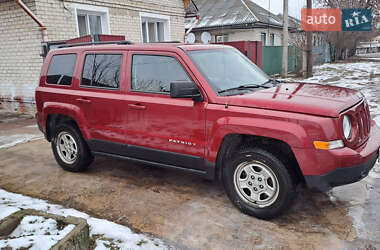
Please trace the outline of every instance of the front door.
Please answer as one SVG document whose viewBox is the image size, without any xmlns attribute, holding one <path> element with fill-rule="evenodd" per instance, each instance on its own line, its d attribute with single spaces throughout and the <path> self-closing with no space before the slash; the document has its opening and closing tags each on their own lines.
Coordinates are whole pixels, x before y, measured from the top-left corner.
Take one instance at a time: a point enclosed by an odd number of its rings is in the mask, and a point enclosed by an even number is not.
<svg viewBox="0 0 380 250">
<path fill-rule="evenodd" d="M 205 146 L 205 111 L 206 101 L 200 102 L 194 101 L 190 98 L 181 98 L 175 99 L 170 97 L 170 83 L 174 81 L 195 81 L 184 67 L 182 61 L 176 54 L 166 53 L 150 53 L 132 52 L 130 55 L 130 88 L 127 99 L 128 117 L 126 136 L 126 140 L 129 145 L 128 150 L 129 154 L 133 157 L 176 166 L 202 170 Z"/>
</svg>

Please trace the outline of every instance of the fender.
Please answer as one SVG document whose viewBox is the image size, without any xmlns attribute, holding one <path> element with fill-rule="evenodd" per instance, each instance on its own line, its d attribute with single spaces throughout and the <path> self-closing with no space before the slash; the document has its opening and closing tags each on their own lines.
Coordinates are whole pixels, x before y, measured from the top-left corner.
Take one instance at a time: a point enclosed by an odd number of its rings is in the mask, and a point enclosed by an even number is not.
<svg viewBox="0 0 380 250">
<path fill-rule="evenodd" d="M 213 136 L 205 140 L 209 143 L 206 146 L 206 157 L 209 161 L 216 162 L 217 155 L 224 137 L 230 134 L 241 134 L 265 137 L 279 140 L 285 142 L 292 148 L 308 148 L 312 147 L 312 143 L 305 130 L 301 125 L 293 122 L 289 122 L 282 120 L 267 119 L 247 117 L 223 117 L 218 119 L 212 128 L 209 128 L 206 134 Z"/>
<path fill-rule="evenodd" d="M 46 124 L 47 118 L 49 114 L 59 114 L 64 115 L 70 117 L 74 120 L 75 120 L 85 140 L 91 139 L 90 138 L 90 133 L 88 127 L 88 123 L 84 116 L 82 111 L 78 106 L 70 104 L 65 103 L 51 102 L 44 102 L 42 110 L 43 123 L 45 131 L 46 131 Z"/>
</svg>

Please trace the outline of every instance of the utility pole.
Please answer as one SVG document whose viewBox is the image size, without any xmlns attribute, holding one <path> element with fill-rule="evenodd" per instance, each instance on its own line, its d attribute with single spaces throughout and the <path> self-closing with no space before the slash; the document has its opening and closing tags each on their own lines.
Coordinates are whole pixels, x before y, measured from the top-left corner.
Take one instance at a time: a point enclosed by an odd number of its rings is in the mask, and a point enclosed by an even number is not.
<svg viewBox="0 0 380 250">
<path fill-rule="evenodd" d="M 311 77 L 312 75 L 313 64 L 312 57 L 312 33 L 311 31 L 307 31 L 306 34 L 306 43 L 307 61 L 307 77 Z M 312 0 L 307 0 L 307 9 L 311 9 L 312 7 Z"/>
<path fill-rule="evenodd" d="M 282 66 L 282 75 L 283 77 L 287 77 L 288 71 L 288 42 L 289 38 L 288 31 L 288 0 L 284 0 L 283 5 L 283 47 Z"/>
</svg>

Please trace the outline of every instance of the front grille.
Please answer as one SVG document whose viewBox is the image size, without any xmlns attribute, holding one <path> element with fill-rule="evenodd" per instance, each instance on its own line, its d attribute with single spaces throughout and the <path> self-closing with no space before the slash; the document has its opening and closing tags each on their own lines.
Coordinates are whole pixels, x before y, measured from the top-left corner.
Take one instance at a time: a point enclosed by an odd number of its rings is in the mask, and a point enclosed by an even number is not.
<svg viewBox="0 0 380 250">
<path fill-rule="evenodd" d="M 367 140 L 370 132 L 370 115 L 368 105 L 364 102 L 363 102 L 356 108 L 354 116 L 355 118 L 353 126 L 357 125 L 357 130 L 356 137 L 357 135 L 356 141 L 356 145 L 359 146 Z"/>
</svg>

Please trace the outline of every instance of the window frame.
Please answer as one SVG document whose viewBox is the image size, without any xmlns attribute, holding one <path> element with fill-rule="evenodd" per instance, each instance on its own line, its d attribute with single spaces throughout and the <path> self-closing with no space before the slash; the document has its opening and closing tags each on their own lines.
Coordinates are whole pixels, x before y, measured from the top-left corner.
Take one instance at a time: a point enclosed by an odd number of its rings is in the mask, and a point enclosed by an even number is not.
<svg viewBox="0 0 380 250">
<path fill-rule="evenodd" d="M 270 35 L 270 40 L 271 46 L 275 46 L 275 35 L 276 34 L 272 33 Z"/>
<path fill-rule="evenodd" d="M 133 76 L 133 56 L 136 55 L 149 56 L 153 56 L 170 57 L 175 59 L 182 68 L 185 73 L 192 82 L 196 85 L 195 81 L 194 80 L 181 62 L 176 56 L 169 54 L 165 54 L 147 53 L 145 52 L 141 53 L 131 52 L 130 55 L 130 67 L 129 72 L 130 76 L 129 77 L 129 81 L 128 92 L 131 93 L 135 93 L 152 94 L 164 96 L 169 96 L 170 98 L 170 90 L 169 88 L 169 92 L 162 92 L 148 91 L 136 90 L 132 88 Z"/>
<path fill-rule="evenodd" d="M 170 16 L 166 15 L 157 14 L 144 12 L 140 12 L 139 14 L 140 18 L 140 24 L 141 42 L 144 43 L 143 25 L 144 21 L 146 24 L 145 26 L 147 39 L 146 43 L 155 42 L 159 42 L 158 39 L 158 27 L 157 23 L 159 22 L 163 23 L 164 36 L 163 34 L 164 39 L 163 42 L 172 40 L 171 39 L 170 28 Z M 149 22 L 153 22 L 155 23 L 154 28 L 155 26 L 155 39 L 158 41 L 149 41 L 149 29 L 148 24 Z"/>
<path fill-rule="evenodd" d="M 266 32 L 261 32 L 261 39 L 260 39 L 262 42 L 262 46 L 267 46 L 266 44 L 267 36 L 266 38 L 267 34 Z"/>
<path fill-rule="evenodd" d="M 46 70 L 45 79 L 45 84 L 49 86 L 65 87 L 73 87 L 73 83 L 75 76 L 77 64 L 79 60 L 78 61 L 79 56 L 78 53 L 67 53 L 63 54 L 55 54 L 50 57 L 48 66 L 49 65 Z M 49 70 L 51 66 L 54 56 L 64 56 L 66 55 L 74 55 L 76 56 L 74 64 L 74 69 L 72 75 L 71 84 L 69 85 L 64 85 L 56 83 L 50 83 L 47 81 Z"/>
<path fill-rule="evenodd" d="M 73 3 L 70 7 L 74 8 L 74 12 L 76 24 L 76 31 L 78 38 L 80 35 L 79 30 L 79 26 L 78 15 L 85 16 L 86 16 L 86 26 L 88 30 L 86 35 L 91 35 L 90 31 L 89 20 L 88 15 L 93 15 L 100 16 L 101 18 L 101 34 L 111 34 L 110 23 L 109 14 L 109 10 L 107 7 L 93 6 L 95 5 L 79 4 Z"/>
<path fill-rule="evenodd" d="M 105 52 L 103 51 L 99 52 L 95 52 L 87 51 L 89 52 L 84 52 L 82 56 L 82 66 L 79 81 L 79 88 L 88 89 L 96 89 L 105 90 L 120 91 L 121 89 L 122 80 L 123 68 L 125 67 L 124 64 L 124 53 L 112 52 Z M 120 68 L 119 80 L 119 84 L 118 88 L 106 87 L 101 87 L 90 85 L 82 85 L 82 81 L 84 70 L 86 60 L 86 56 L 89 55 L 117 55 L 121 55 Z M 95 61 L 96 57 L 96 56 L 94 58 Z"/>
<path fill-rule="evenodd" d="M 228 38 L 229 38 L 228 34 L 223 34 L 221 35 L 215 35 L 215 42 L 218 43 L 223 43 L 228 42 Z M 222 38 L 220 40 L 222 41 L 217 41 L 220 39 L 218 38 Z"/>
</svg>

